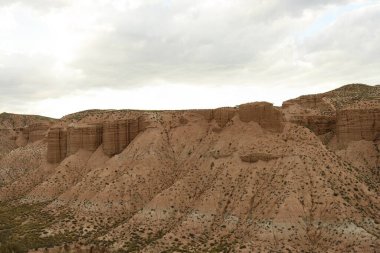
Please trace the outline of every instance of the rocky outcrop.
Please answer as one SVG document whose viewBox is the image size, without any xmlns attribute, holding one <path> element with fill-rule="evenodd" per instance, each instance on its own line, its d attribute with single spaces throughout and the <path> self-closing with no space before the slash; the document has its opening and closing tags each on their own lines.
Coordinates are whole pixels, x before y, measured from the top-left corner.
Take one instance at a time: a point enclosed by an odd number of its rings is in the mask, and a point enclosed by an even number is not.
<svg viewBox="0 0 380 253">
<path fill-rule="evenodd" d="M 213 111 L 215 110 L 211 109 L 198 109 L 194 110 L 191 110 L 188 112 L 195 113 L 202 115 L 206 120 L 211 121 L 213 118 Z"/>
<path fill-rule="evenodd" d="M 29 143 L 30 143 L 43 139 L 46 135 L 47 132 L 49 128 L 49 124 L 47 123 L 36 123 L 31 125 L 26 129 L 25 130 L 25 134 L 29 135 L 28 136 Z"/>
<path fill-rule="evenodd" d="M 282 131 L 283 127 L 283 122 L 284 120 L 281 111 L 274 107 L 273 104 L 265 102 L 257 102 L 255 103 L 249 103 L 240 105 L 238 111 L 240 120 L 244 122 L 248 122 L 253 121 L 258 123 L 262 128 L 274 131 L 278 131 L 278 132 Z"/>
<path fill-rule="evenodd" d="M 317 135 L 323 135 L 327 133 L 331 132 L 335 130 L 336 118 L 334 114 L 334 116 L 324 115 L 295 115 L 290 118 L 290 121 L 299 125 L 306 127 L 312 131 Z"/>
<path fill-rule="evenodd" d="M 264 128 L 269 130 L 278 131 L 282 131 L 284 120 L 281 111 L 273 106 L 273 104 L 265 102 L 257 102 L 255 103 L 251 103 L 243 104 L 238 107 L 223 107 L 211 110 L 192 110 L 191 112 L 197 113 L 202 115 L 206 120 L 215 120 L 217 124 L 221 127 L 225 127 L 230 120 L 238 113 L 241 121 L 246 122 L 254 121 Z"/>
<path fill-rule="evenodd" d="M 218 108 L 214 110 L 213 111 L 213 118 L 217 123 L 220 127 L 223 127 L 232 119 L 236 112 L 236 110 L 235 108 L 227 107 L 221 107 L 223 108 Z"/>
<path fill-rule="evenodd" d="M 93 125 L 89 125 L 69 127 L 67 131 L 67 156 L 76 153 L 80 149 L 84 149 L 90 151 L 95 151 L 99 147 L 102 142 L 102 124 L 95 124 Z"/>
<path fill-rule="evenodd" d="M 47 161 L 50 163 L 57 163 L 61 161 L 66 157 L 67 153 L 67 133 L 66 129 L 62 128 L 53 128 L 49 131 L 47 140 L 48 144 L 47 153 Z"/>
<path fill-rule="evenodd" d="M 335 111 L 334 105 L 331 103 L 326 94 L 318 94 L 314 95 L 307 95 L 301 96 L 297 98 L 286 101 L 282 104 L 282 108 L 284 109 L 288 108 L 293 105 L 298 105 L 304 108 L 313 109 L 319 110 L 325 112 L 331 112 Z"/>
<path fill-rule="evenodd" d="M 123 120 L 107 121 L 102 124 L 94 124 L 72 125 L 67 128 L 59 127 L 50 129 L 47 140 L 48 140 L 48 144 L 47 159 L 49 163 L 56 163 L 60 162 L 69 155 L 75 154 L 78 150 L 82 149 L 90 151 L 95 151 L 102 143 L 104 153 L 110 156 L 120 153 L 138 134 L 140 132 L 146 129 L 147 125 L 143 117 L 141 117 L 134 119 L 127 119 Z"/>
<path fill-rule="evenodd" d="M 244 162 L 253 163 L 257 162 L 261 160 L 262 161 L 268 161 L 272 160 L 277 159 L 280 157 L 272 154 L 266 153 L 250 152 L 252 153 L 245 154 L 240 156 L 240 159 Z"/>
<path fill-rule="evenodd" d="M 104 122 L 103 127 L 103 133 L 102 137 L 103 143 L 103 149 L 104 153 L 111 156 L 119 153 L 137 136 L 139 132 L 140 132 L 146 129 L 145 122 L 142 117 L 135 119 L 130 119 Z"/>
<path fill-rule="evenodd" d="M 231 120 L 236 113 L 237 109 L 233 107 L 220 107 L 222 108 L 212 109 L 207 109 L 191 110 L 190 112 L 198 113 L 199 114 L 203 116 L 207 121 L 215 120 L 217 124 L 221 127 L 225 127 L 227 123 Z"/>
<path fill-rule="evenodd" d="M 127 137 L 128 131 L 128 124 L 127 120 L 120 120 L 116 121 L 109 121 L 104 123 L 103 126 L 103 133 L 102 137 L 103 141 L 103 151 L 108 155 L 113 155 L 120 152 L 127 146 L 127 139 L 130 139 Z"/>
<path fill-rule="evenodd" d="M 337 111 L 337 116 L 336 133 L 339 144 L 344 145 L 352 141 L 364 140 L 371 141 L 380 140 L 380 108 L 355 108 L 353 109 L 345 109 Z"/>
</svg>

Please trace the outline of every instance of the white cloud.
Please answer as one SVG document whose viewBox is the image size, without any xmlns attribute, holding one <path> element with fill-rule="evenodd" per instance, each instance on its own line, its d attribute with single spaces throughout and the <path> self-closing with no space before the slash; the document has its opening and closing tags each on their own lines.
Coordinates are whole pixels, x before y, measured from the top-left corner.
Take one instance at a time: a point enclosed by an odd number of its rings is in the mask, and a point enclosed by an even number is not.
<svg viewBox="0 0 380 253">
<path fill-rule="evenodd" d="M 283 0 L 263 1 L 233 0 L 199 0 L 167 1 L 151 0 L 141 1 L 118 0 L 4 1 L 0 2 L 0 110 L 40 113 L 60 116 L 68 111 L 60 109 L 61 103 L 69 103 L 72 111 L 94 107 L 101 108 L 144 107 L 159 108 L 208 107 L 265 99 L 277 103 L 282 100 L 308 92 L 322 91 L 350 82 L 379 83 L 380 55 L 380 9 L 376 1 L 354 0 L 325 1 Z M 143 94 L 153 89 L 167 99 L 146 98 Z M 134 102 L 128 102 L 116 94 L 133 95 Z M 109 95 L 98 105 L 99 97 L 106 89 Z M 197 94 L 207 94 L 197 99 Z M 172 89 L 178 95 L 172 96 Z"/>
</svg>

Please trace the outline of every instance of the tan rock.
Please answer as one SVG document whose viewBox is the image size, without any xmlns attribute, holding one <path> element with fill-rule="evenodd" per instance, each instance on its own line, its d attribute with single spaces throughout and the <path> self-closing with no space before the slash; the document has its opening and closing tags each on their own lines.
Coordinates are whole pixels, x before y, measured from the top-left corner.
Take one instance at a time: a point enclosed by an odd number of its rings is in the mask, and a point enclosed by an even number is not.
<svg viewBox="0 0 380 253">
<path fill-rule="evenodd" d="M 284 120 L 281 111 L 274 107 L 273 104 L 265 102 L 258 102 L 254 103 L 250 103 L 239 105 L 239 116 L 240 120 L 244 122 L 248 122 L 252 121 L 256 122 L 265 129 L 276 131 L 282 131 L 283 127 L 283 122 Z"/>
<path fill-rule="evenodd" d="M 335 116 L 323 115 L 296 115 L 292 117 L 290 121 L 297 124 L 308 128 L 312 131 L 317 135 L 322 135 L 330 132 L 335 130 L 336 118 Z"/>
<path fill-rule="evenodd" d="M 75 153 L 80 149 L 91 151 L 95 151 L 101 143 L 102 139 L 102 126 L 97 124 L 93 125 L 89 125 L 69 127 L 67 133 L 67 156 Z"/>
<path fill-rule="evenodd" d="M 254 163 L 261 160 L 262 161 L 268 161 L 279 158 L 280 157 L 272 154 L 266 153 L 250 152 L 252 153 L 245 154 L 240 156 L 240 159 L 244 162 Z"/>
<path fill-rule="evenodd" d="M 49 124 L 47 123 L 36 123 L 30 125 L 27 130 L 28 134 L 29 143 L 31 143 L 42 139 L 45 138 L 46 135 L 49 128 Z"/>
<path fill-rule="evenodd" d="M 47 159 L 48 163 L 56 163 L 60 162 L 66 157 L 67 153 L 67 133 L 66 129 L 60 128 L 53 128 L 49 130 L 48 137 Z"/>
<path fill-rule="evenodd" d="M 221 107 L 223 108 L 218 108 L 214 110 L 213 111 L 213 119 L 215 119 L 215 120 L 220 127 L 223 127 L 232 119 L 236 112 L 236 108 L 228 107 Z"/>
<path fill-rule="evenodd" d="M 345 145 L 351 141 L 355 141 L 362 140 L 372 141 L 380 139 L 380 108 L 357 108 L 355 109 L 345 109 L 337 111 L 337 118 L 336 133 L 339 143 Z"/>
<path fill-rule="evenodd" d="M 103 144 L 103 149 L 106 154 L 111 156 L 119 153 L 126 148 L 127 145 L 137 136 L 139 132 L 145 130 L 146 126 L 146 122 L 145 122 L 143 117 L 140 117 L 136 119 L 129 119 L 113 121 L 107 121 L 103 123 L 103 134 L 102 138 Z"/>
</svg>

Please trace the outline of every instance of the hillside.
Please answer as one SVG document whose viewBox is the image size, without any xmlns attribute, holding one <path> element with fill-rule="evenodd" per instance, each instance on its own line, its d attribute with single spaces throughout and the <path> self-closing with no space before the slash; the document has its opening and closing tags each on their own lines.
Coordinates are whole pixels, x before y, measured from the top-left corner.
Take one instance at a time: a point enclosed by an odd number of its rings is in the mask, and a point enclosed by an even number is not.
<svg viewBox="0 0 380 253">
<path fill-rule="evenodd" d="M 15 130 L 25 125 L 7 122 L 8 132 L 3 132 L 3 154 L 0 159 L 0 252 L 12 249 L 17 252 L 198 252 L 377 252 L 380 246 L 380 86 L 353 84 L 325 93 L 309 95 L 286 101 L 280 109 L 264 101 L 237 106 L 205 110 L 162 111 L 116 110 L 91 110 L 68 115 L 59 120 L 43 119 L 20 130 Z"/>
</svg>

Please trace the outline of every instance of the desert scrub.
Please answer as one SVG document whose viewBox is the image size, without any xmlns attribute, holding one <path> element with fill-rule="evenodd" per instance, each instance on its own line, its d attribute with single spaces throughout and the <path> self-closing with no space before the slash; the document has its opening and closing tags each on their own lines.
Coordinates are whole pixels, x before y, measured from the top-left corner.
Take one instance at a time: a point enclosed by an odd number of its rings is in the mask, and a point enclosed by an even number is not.
<svg viewBox="0 0 380 253">
<path fill-rule="evenodd" d="M 41 237 L 52 224 L 55 223 L 56 219 L 53 215 L 43 210 L 47 203 L 13 205 L 8 203 L 0 202 L 0 252 L 26 252 L 30 249 L 47 247 L 51 247 L 65 243 L 72 242 L 74 237 L 69 234 L 60 234 L 52 236 L 47 236 Z"/>
</svg>

